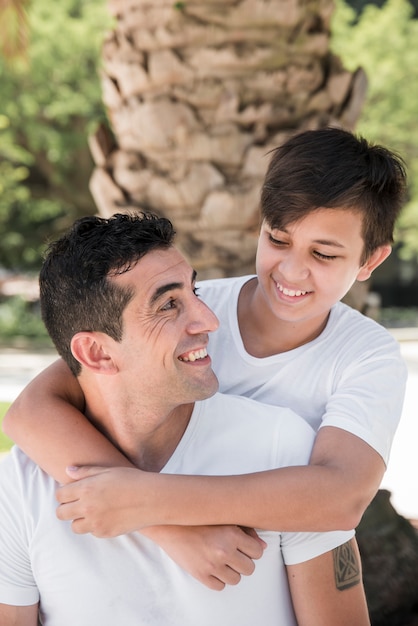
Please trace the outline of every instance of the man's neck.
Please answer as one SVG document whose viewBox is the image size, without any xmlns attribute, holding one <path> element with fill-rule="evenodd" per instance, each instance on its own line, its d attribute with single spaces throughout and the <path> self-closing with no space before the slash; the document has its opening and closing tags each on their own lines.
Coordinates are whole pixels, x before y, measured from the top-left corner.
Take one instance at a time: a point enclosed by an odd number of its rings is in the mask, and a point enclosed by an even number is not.
<svg viewBox="0 0 418 626">
<path fill-rule="evenodd" d="M 98 412 L 97 401 L 92 403 L 96 405 L 94 408 L 87 397 L 86 406 L 86 415 L 95 426 L 135 465 L 142 470 L 157 472 L 161 470 L 171 457 L 184 434 L 193 412 L 194 404 L 187 404 L 176 407 L 164 416 L 147 413 L 140 413 L 126 407 L 117 415 L 116 411 Z"/>
</svg>

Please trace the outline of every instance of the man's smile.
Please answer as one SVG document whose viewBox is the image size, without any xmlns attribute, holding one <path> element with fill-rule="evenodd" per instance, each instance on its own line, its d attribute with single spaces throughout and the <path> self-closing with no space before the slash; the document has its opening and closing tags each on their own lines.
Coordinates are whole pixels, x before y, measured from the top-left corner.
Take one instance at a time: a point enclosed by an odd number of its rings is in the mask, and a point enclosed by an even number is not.
<svg viewBox="0 0 418 626">
<path fill-rule="evenodd" d="M 208 355 L 206 348 L 202 348 L 200 349 L 188 352 L 183 354 L 178 357 L 180 361 L 189 362 L 193 362 L 197 360 L 201 360 L 206 358 Z"/>
</svg>

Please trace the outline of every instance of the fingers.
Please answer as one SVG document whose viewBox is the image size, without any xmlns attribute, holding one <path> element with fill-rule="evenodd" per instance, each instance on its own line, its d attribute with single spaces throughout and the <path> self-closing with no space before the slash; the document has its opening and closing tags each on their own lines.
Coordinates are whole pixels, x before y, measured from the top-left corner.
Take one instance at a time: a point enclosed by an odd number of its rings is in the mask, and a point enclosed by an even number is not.
<svg viewBox="0 0 418 626">
<path fill-rule="evenodd" d="M 79 534 L 88 532 L 85 527 L 85 522 L 84 517 L 87 512 L 84 503 L 90 501 L 88 493 L 88 486 L 86 482 L 81 483 L 73 483 L 57 488 L 56 493 L 56 498 L 59 503 L 56 512 L 56 517 L 62 521 L 73 521 L 72 527 L 74 532 Z"/>
<path fill-rule="evenodd" d="M 244 527 L 238 527 L 242 534 L 238 545 L 238 549 L 245 555 L 251 559 L 259 559 L 263 554 L 264 550 L 267 546 L 266 542 L 261 539 L 257 534 L 255 530 Z"/>
<path fill-rule="evenodd" d="M 72 531 L 76 534 L 87 534 L 89 533 L 98 538 L 106 538 L 105 534 L 102 535 L 98 530 L 97 532 L 92 529 L 91 526 L 87 525 L 85 518 L 79 518 L 73 520 L 71 525 Z M 57 515 L 58 517 L 58 512 Z"/>
<path fill-rule="evenodd" d="M 209 576 L 208 579 L 200 579 L 200 582 L 209 588 L 216 591 L 222 591 L 226 586 L 226 584 L 219 579 L 214 576 Z"/>
<path fill-rule="evenodd" d="M 209 581 L 204 583 L 214 589 L 221 590 L 227 585 L 237 585 L 240 581 L 242 576 L 249 576 L 253 574 L 256 566 L 254 561 L 260 559 L 267 544 L 259 538 L 255 531 L 249 532 L 250 529 L 242 529 L 239 527 L 230 527 L 224 531 L 230 530 L 231 536 L 231 544 L 227 543 L 212 548 L 211 553 L 212 560 Z M 231 548 L 234 544 L 235 548 Z"/>
<path fill-rule="evenodd" d="M 56 497 L 57 501 L 61 504 L 69 503 L 77 501 L 79 499 L 76 495 L 74 489 L 71 489 L 72 485 L 70 484 L 62 487 L 58 487 L 56 491 Z"/>
<path fill-rule="evenodd" d="M 101 524 L 96 524 L 86 517 L 82 517 L 80 511 L 74 512 L 73 507 L 73 503 L 67 503 L 59 506 L 56 511 L 57 518 L 62 521 L 72 521 L 71 525 L 72 531 L 76 534 L 87 534 L 89 533 L 98 538 L 109 538 L 113 536 L 110 532 L 107 532 Z"/>
<path fill-rule="evenodd" d="M 227 585 L 236 586 L 241 580 L 241 575 L 235 570 L 225 566 L 223 570 L 219 572 L 217 576 L 212 574 L 205 577 L 196 577 L 200 582 L 209 588 L 216 591 L 222 591 Z"/>
<path fill-rule="evenodd" d="M 267 547 L 267 543 L 261 538 L 259 536 L 255 530 L 254 528 L 244 527 L 245 526 L 240 526 L 241 530 L 245 532 L 246 534 L 255 539 L 260 543 L 263 549 L 263 550 Z"/>
<path fill-rule="evenodd" d="M 228 568 L 237 574 L 246 576 L 250 576 L 254 572 L 255 568 L 255 563 L 250 557 L 238 551 L 237 552 L 232 562 L 228 564 Z M 233 576 L 230 583 L 228 579 L 228 584 L 236 584 L 240 581 L 238 579 L 236 583 L 233 582 Z M 226 573 L 230 573 L 227 570 Z"/>
<path fill-rule="evenodd" d="M 222 591 L 227 585 L 234 586 L 238 585 L 241 580 L 241 575 L 236 571 L 226 566 L 223 572 L 218 574 L 221 577 L 210 576 L 207 582 L 205 582 L 206 586 L 207 586 L 214 590 Z"/>
</svg>

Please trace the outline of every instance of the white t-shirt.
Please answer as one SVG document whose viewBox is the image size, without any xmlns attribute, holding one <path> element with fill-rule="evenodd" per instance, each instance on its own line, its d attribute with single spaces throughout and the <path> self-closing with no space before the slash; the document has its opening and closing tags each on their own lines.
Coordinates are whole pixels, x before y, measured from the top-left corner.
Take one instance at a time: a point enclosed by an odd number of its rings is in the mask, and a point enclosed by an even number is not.
<svg viewBox="0 0 418 626">
<path fill-rule="evenodd" d="M 214 370 L 219 379 L 221 392 L 243 395 L 267 403 L 290 408 L 302 417 L 316 430 L 323 426 L 335 426 L 350 432 L 365 441 L 377 451 L 387 464 L 393 439 L 401 414 L 407 376 L 407 368 L 400 354 L 399 345 L 382 326 L 342 303 L 338 303 L 332 308 L 326 328 L 316 339 L 293 350 L 264 358 L 256 358 L 246 352 L 240 335 L 237 317 L 238 296 L 242 287 L 252 276 L 204 281 L 198 284 L 200 297 L 216 314 L 220 321 L 220 328 L 210 335 L 209 351 L 212 358 Z"/>
<path fill-rule="evenodd" d="M 244 577 L 239 585 L 226 587 L 222 592 L 212 591 L 195 580 L 172 561 L 156 544 L 137 533 L 110 539 L 98 539 L 90 535 L 72 534 L 70 523 L 59 521 L 56 517 L 55 482 L 15 447 L 0 467 L 0 603 L 22 606 L 35 604 L 40 596 L 42 623 L 48 626 L 236 626 L 296 626 L 287 583 L 285 563 L 292 564 L 311 559 L 349 540 L 354 532 L 304 533 L 260 532 L 268 545 L 252 576 Z M 212 399 L 197 403 L 186 432 L 163 471 L 169 473 L 206 474 L 236 474 L 307 463 L 314 438 L 313 430 L 293 412 L 236 396 L 216 394 Z"/>
</svg>

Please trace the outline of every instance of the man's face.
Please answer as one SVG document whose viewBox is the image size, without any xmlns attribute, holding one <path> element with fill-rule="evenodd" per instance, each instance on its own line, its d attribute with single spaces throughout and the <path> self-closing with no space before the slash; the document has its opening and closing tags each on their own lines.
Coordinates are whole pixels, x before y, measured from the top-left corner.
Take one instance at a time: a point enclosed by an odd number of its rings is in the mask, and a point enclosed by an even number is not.
<svg viewBox="0 0 418 626">
<path fill-rule="evenodd" d="M 257 271 L 259 282 L 260 305 L 277 319 L 301 325 L 306 332 L 313 332 L 324 323 L 332 306 L 344 296 L 355 281 L 367 279 L 374 268 L 380 261 L 380 250 L 361 266 L 364 243 L 362 235 L 362 215 L 358 212 L 345 209 L 318 209 L 299 220 L 286 226 L 281 230 L 271 228 L 265 221 L 262 226 L 257 253 Z"/>
<path fill-rule="evenodd" d="M 115 345 L 118 368 L 128 382 L 129 393 L 140 394 L 143 406 L 157 407 L 162 411 L 171 410 L 177 406 L 209 397 L 218 390 L 218 382 L 211 366 L 211 360 L 206 351 L 209 333 L 217 329 L 218 321 L 215 315 L 195 294 L 195 273 L 185 259 L 174 247 L 167 249 L 150 251 L 131 270 L 110 279 L 119 285 L 134 288 L 135 294 L 124 311 L 122 341 Z"/>
</svg>

